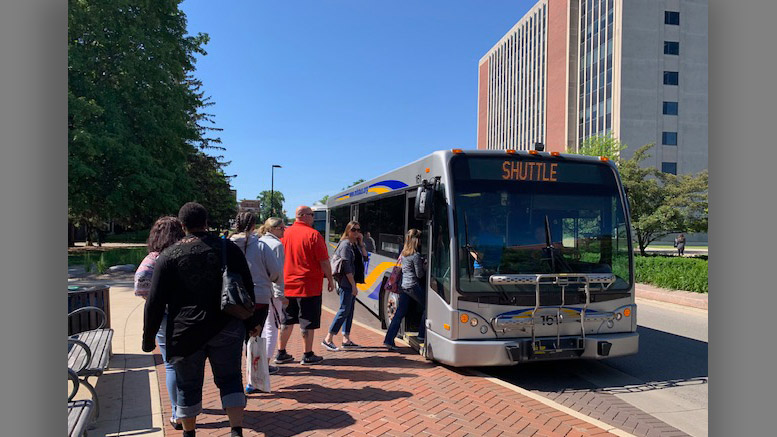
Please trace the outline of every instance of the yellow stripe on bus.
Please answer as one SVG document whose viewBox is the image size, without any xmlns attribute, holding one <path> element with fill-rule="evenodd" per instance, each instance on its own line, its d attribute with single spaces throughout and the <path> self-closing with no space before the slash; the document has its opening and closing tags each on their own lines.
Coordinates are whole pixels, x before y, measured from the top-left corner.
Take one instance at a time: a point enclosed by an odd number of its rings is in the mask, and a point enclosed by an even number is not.
<svg viewBox="0 0 777 437">
<path fill-rule="evenodd" d="M 369 291 L 375 284 L 378 280 L 382 280 L 384 273 L 388 270 L 394 267 L 397 264 L 394 262 L 382 262 L 376 266 L 367 276 L 364 284 L 357 284 L 357 289 L 361 291 Z"/>
</svg>

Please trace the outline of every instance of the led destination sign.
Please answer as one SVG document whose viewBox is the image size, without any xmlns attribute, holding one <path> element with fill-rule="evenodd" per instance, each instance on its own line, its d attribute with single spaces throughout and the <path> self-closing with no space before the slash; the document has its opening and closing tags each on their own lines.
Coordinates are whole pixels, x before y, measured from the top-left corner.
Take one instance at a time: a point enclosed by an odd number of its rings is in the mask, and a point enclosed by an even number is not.
<svg viewBox="0 0 777 437">
<path fill-rule="evenodd" d="M 520 161 L 504 161 L 502 165 L 503 174 L 501 179 L 510 180 L 548 182 L 557 182 L 558 163 L 539 162 L 529 161 L 524 162 Z"/>
<path fill-rule="evenodd" d="M 500 181 L 508 183 L 521 183 L 558 184 L 571 183 L 575 184 L 616 185 L 614 168 L 603 163 L 585 162 L 568 160 L 560 161 L 552 159 L 530 159 L 495 157 L 477 157 L 457 156 L 452 159 L 452 170 L 457 180 L 481 181 Z"/>
</svg>

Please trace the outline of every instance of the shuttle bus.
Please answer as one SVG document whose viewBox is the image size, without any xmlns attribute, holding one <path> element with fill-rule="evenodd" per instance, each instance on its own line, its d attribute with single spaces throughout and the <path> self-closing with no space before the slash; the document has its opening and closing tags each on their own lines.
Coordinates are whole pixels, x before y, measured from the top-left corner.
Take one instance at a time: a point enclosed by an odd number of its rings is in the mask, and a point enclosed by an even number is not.
<svg viewBox="0 0 777 437">
<path fill-rule="evenodd" d="M 358 300 L 387 327 L 396 309 L 397 295 L 384 291 L 384 285 L 402 249 L 404 236 L 411 227 L 422 231 L 422 254 L 428 261 L 424 286 L 426 290 L 426 335 L 422 342 L 416 336 L 423 308 L 410 307 L 400 334 L 425 357 L 451 366 L 493 366 L 552 359 L 601 359 L 638 353 L 633 254 L 627 197 L 615 165 L 606 158 L 532 151 L 466 151 L 455 149 L 435 152 L 395 170 L 333 195 L 327 201 L 326 237 L 332 252 L 349 220 L 358 220 L 371 252 L 364 285 L 358 283 Z"/>
</svg>

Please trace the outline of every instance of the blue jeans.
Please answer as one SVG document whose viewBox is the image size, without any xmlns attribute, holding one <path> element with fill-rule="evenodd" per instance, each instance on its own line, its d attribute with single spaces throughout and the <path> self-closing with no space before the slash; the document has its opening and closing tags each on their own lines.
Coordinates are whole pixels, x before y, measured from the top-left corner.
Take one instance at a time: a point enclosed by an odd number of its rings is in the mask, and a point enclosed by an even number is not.
<svg viewBox="0 0 777 437">
<path fill-rule="evenodd" d="M 172 414 L 172 419 L 177 419 L 176 412 L 176 380 L 174 367 L 172 363 L 167 362 L 166 347 L 166 341 L 165 336 L 167 320 L 167 313 L 165 313 L 161 323 L 160 328 L 156 336 L 157 343 L 164 363 L 166 376 L 166 385 L 171 404 Z"/>
<path fill-rule="evenodd" d="M 418 331 L 418 337 L 425 338 L 425 321 L 426 317 L 425 298 L 423 288 L 417 284 L 409 289 L 402 288 L 402 291 L 399 295 L 396 313 L 392 319 L 383 342 L 388 345 L 394 345 L 394 340 L 398 334 L 401 323 L 407 312 L 410 301 L 415 300 L 424 307 Z"/>
<path fill-rule="evenodd" d="M 246 400 L 242 384 L 242 366 L 243 344 L 245 329 L 243 322 L 237 319 L 233 319 L 216 335 L 195 352 L 175 362 L 174 367 L 176 375 L 177 418 L 187 418 L 196 417 L 202 410 L 202 393 L 204 378 L 206 357 L 210 362 L 215 384 L 219 388 L 223 408 L 238 407 L 245 407 Z"/>
<path fill-rule="evenodd" d="M 330 326 L 329 331 L 332 335 L 336 335 L 342 326 L 343 335 L 349 335 L 350 333 L 354 314 L 355 300 L 351 287 L 340 287 L 338 284 L 338 292 L 340 300 L 340 306 Z"/>
</svg>

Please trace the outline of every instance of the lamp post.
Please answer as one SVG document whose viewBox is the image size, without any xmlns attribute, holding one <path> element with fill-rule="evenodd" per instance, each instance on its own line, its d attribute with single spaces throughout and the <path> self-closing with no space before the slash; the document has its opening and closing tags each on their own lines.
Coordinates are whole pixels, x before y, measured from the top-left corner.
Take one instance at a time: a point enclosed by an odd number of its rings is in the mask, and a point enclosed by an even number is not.
<svg viewBox="0 0 777 437">
<path fill-rule="evenodd" d="M 271 170 L 271 196 L 270 200 L 271 208 L 271 216 L 275 216 L 274 211 L 274 169 L 277 168 L 283 168 L 279 165 L 277 165 L 273 164 Z"/>
</svg>

